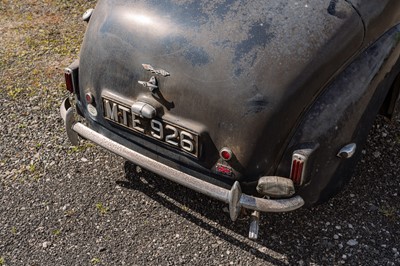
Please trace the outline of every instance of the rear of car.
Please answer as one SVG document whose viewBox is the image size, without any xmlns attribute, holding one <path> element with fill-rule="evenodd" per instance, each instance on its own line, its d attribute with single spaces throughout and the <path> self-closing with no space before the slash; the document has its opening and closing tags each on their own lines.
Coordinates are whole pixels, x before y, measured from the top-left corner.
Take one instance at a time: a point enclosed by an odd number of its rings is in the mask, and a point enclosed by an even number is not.
<svg viewBox="0 0 400 266">
<path fill-rule="evenodd" d="M 67 86 L 74 96 L 72 101 L 65 99 L 61 110 L 71 142 L 78 144 L 78 134 L 139 165 L 179 183 L 229 204 L 231 218 L 235 221 L 241 208 L 253 209 L 255 222 L 259 211 L 289 211 L 318 202 L 323 196 L 324 191 L 338 175 L 338 168 L 348 170 L 353 166 L 358 140 L 354 133 L 361 124 L 368 124 L 361 116 L 345 117 L 351 114 L 349 107 L 359 105 L 366 111 L 376 90 L 370 89 L 371 80 L 367 79 L 363 87 L 350 92 L 347 80 L 356 75 L 350 71 L 371 57 L 362 55 L 372 48 L 363 46 L 366 33 L 364 20 L 348 1 L 332 1 L 329 5 L 316 0 L 301 3 L 289 1 L 185 1 L 118 1 L 99 1 L 94 11 L 85 15 L 88 25 L 79 60 L 66 69 Z M 394 37 L 400 30 L 396 28 L 374 44 L 385 49 L 375 55 L 373 63 L 380 66 L 398 54 Z M 74 110 L 81 114 L 88 126 L 74 119 Z M 356 73 L 362 76 L 374 70 L 372 65 L 367 65 L 367 69 Z M 325 156 L 328 166 L 321 168 L 319 156 Z M 372 97 L 361 100 L 360 95 L 368 91 Z M 251 228 L 251 235 L 256 238 L 257 224 Z M 387 92 L 386 86 L 380 94 L 383 102 Z M 389 73 L 395 65 L 394 62 L 387 66 Z M 321 171 L 325 171 L 321 180 Z"/>
</svg>

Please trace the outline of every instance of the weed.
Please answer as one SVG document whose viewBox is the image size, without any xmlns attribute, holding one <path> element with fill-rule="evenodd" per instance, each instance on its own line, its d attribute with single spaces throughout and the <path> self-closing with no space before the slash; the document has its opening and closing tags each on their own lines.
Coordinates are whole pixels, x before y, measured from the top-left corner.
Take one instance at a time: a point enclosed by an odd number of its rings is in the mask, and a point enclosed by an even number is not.
<svg viewBox="0 0 400 266">
<path fill-rule="evenodd" d="M 109 208 L 104 206 L 103 204 L 99 202 L 99 203 L 96 204 L 96 206 L 97 210 L 101 213 L 100 214 L 104 215 L 105 214 L 109 211 Z"/>
<path fill-rule="evenodd" d="M 36 174 L 33 176 L 33 180 L 36 181 L 38 181 L 41 177 L 41 175 L 40 174 Z"/>
<path fill-rule="evenodd" d="M 24 89 L 22 88 L 16 87 L 18 88 L 9 89 L 7 93 L 9 97 L 10 96 L 12 99 L 16 99 L 17 97 Z"/>
<path fill-rule="evenodd" d="M 5 261 L 4 257 L 0 257 L 0 266 L 4 265 L 5 263 Z"/>
<path fill-rule="evenodd" d="M 68 154 L 77 153 L 81 151 L 82 151 L 80 147 L 81 146 L 72 146 L 68 152 Z"/>
<path fill-rule="evenodd" d="M 66 210 L 64 213 L 64 214 L 66 217 L 70 217 L 75 214 L 75 210 L 73 209 L 69 210 Z"/>
<path fill-rule="evenodd" d="M 93 147 L 94 147 L 94 144 L 90 143 L 84 143 L 83 145 L 77 146 L 72 146 L 68 152 L 68 154 L 83 152 L 87 150 L 88 148 Z"/>
<path fill-rule="evenodd" d="M 36 165 L 32 163 L 28 166 L 28 170 L 30 173 L 34 173 L 36 170 Z"/>
<path fill-rule="evenodd" d="M 102 261 L 98 258 L 92 258 L 91 261 L 92 264 L 95 265 L 101 262 Z"/>
<path fill-rule="evenodd" d="M 14 225 L 11 229 L 11 233 L 15 235 L 17 232 L 17 230 L 15 226 Z"/>
<path fill-rule="evenodd" d="M 61 231 L 62 230 L 56 229 L 52 231 L 52 233 L 55 237 L 56 236 L 60 235 Z"/>
<path fill-rule="evenodd" d="M 396 215 L 397 211 L 395 207 L 387 206 L 386 206 L 382 208 L 381 207 L 379 211 L 386 217 L 390 219 L 394 219 Z"/>
</svg>

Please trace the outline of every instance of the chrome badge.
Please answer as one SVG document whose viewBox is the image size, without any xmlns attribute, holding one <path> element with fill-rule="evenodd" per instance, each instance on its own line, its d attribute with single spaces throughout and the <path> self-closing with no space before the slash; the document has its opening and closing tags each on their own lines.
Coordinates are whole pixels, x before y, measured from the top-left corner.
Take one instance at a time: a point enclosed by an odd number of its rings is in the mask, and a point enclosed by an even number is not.
<svg viewBox="0 0 400 266">
<path fill-rule="evenodd" d="M 170 73 L 162 69 L 156 69 L 152 66 L 149 64 L 142 64 L 143 68 L 148 71 L 157 75 L 159 74 L 165 77 L 170 76 Z"/>
</svg>

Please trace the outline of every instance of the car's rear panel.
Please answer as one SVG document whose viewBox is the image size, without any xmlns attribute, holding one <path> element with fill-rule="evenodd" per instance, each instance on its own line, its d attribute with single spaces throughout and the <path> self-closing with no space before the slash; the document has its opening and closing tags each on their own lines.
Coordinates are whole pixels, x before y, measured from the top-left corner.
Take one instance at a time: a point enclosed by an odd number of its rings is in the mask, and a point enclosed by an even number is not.
<svg viewBox="0 0 400 266">
<path fill-rule="evenodd" d="M 364 34 L 362 21 L 347 1 L 335 1 L 334 6 L 325 1 L 314 0 L 305 2 L 280 1 L 132 1 L 99 1 L 90 22 L 81 51 L 79 69 L 80 95 L 93 94 L 95 111 L 91 110 L 82 98 L 83 112 L 92 121 L 122 136 L 128 141 L 140 144 L 153 157 L 167 157 L 176 163 L 193 170 L 209 171 L 234 179 L 247 181 L 256 180 L 259 176 L 273 173 L 290 136 L 299 118 L 320 91 L 357 50 L 362 43 Z M 175 131 L 155 132 L 141 132 L 141 128 L 136 128 L 129 110 L 124 114 L 124 108 L 130 109 L 135 104 L 148 104 L 156 110 L 155 121 L 148 128 L 175 128 L 177 135 L 167 139 Z M 219 152 L 225 146 L 233 152 L 233 158 L 227 163 L 220 159 Z M 152 123 L 141 117 L 138 123 Z M 228 168 L 218 170 L 218 163 Z M 118 118 L 114 117 L 114 105 L 118 113 Z M 152 94 L 152 84 L 158 87 Z M 150 83 L 152 76 L 157 80 Z M 182 143 L 181 138 L 189 140 Z"/>
</svg>

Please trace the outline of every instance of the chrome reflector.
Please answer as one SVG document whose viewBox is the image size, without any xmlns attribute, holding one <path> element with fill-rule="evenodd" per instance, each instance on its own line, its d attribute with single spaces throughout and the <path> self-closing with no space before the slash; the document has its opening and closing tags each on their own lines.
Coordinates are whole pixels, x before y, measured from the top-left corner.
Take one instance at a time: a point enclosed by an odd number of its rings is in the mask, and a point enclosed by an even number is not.
<svg viewBox="0 0 400 266">
<path fill-rule="evenodd" d="M 351 143 L 345 146 L 338 152 L 337 157 L 345 159 L 350 158 L 355 154 L 357 146 L 355 143 Z"/>
</svg>

